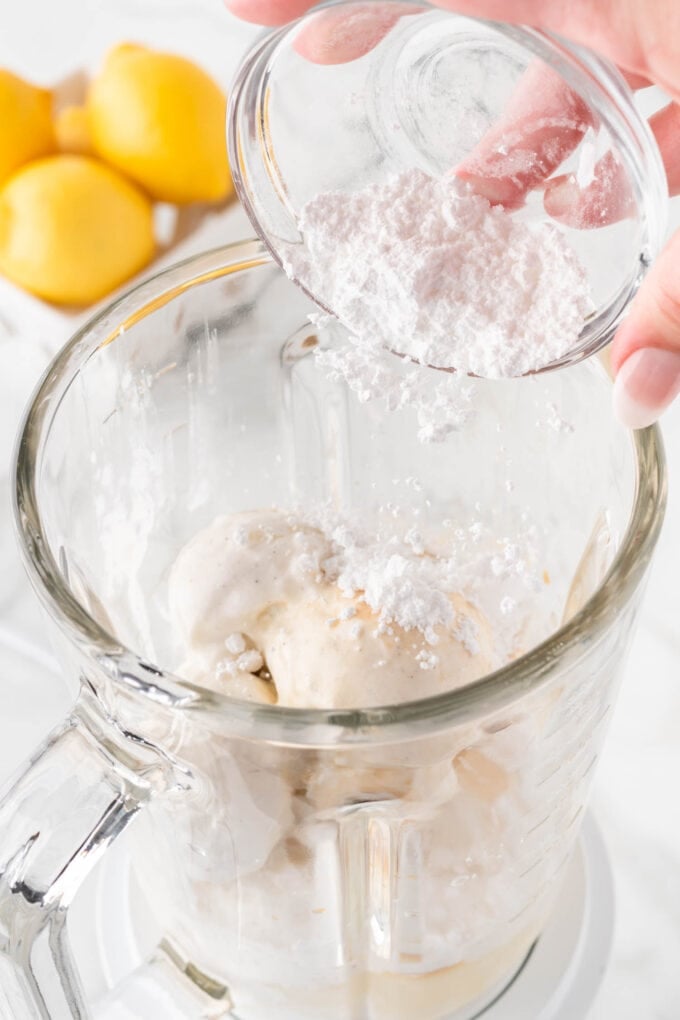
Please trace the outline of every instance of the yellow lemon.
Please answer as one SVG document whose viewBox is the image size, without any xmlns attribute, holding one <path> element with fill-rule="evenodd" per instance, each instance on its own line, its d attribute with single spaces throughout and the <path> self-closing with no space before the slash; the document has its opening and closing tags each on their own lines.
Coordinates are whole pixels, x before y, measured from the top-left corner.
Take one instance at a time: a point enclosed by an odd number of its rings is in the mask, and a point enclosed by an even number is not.
<svg viewBox="0 0 680 1020">
<path fill-rule="evenodd" d="M 190 61 L 180 56 L 153 51 L 140 46 L 126 44 L 115 48 L 108 56 L 101 72 L 91 85 L 87 105 L 93 143 L 99 155 L 141 185 L 154 199 L 181 204 L 196 201 L 215 201 L 225 198 L 232 190 L 226 150 L 226 98 L 216 83 L 202 70 Z"/>
<path fill-rule="evenodd" d="M 85 107 L 77 106 L 67 106 L 56 116 L 54 125 L 58 149 L 62 152 L 89 155 L 94 154 L 90 136 L 88 115 Z"/>
<path fill-rule="evenodd" d="M 154 245 L 151 203 L 146 196 L 116 171 L 88 157 L 73 155 L 57 155 L 34 162 L 18 171 L 0 190 L 0 271 L 17 284 L 45 299 L 61 304 L 86 304 L 98 300 L 143 267 L 153 257 Z"/>
<path fill-rule="evenodd" d="M 0 68 L 0 185 L 17 169 L 28 161 L 54 152 L 55 142 L 51 119 L 52 97 L 49 91 L 35 87 L 8 71 Z"/>
</svg>

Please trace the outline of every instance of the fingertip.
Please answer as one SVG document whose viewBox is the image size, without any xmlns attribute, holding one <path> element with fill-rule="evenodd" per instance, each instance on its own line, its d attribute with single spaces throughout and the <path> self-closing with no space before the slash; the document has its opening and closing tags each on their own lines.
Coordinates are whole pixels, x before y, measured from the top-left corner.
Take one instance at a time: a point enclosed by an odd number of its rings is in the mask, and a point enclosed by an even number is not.
<svg viewBox="0 0 680 1020">
<path fill-rule="evenodd" d="M 543 208 L 549 216 L 563 225 L 577 229 L 592 229 L 606 226 L 626 218 L 634 213 L 635 208 L 630 183 L 626 172 L 612 152 L 608 152 L 596 164 L 587 183 L 580 182 L 578 173 L 565 174 L 549 179 L 543 189 Z"/>
<path fill-rule="evenodd" d="M 294 42 L 294 48 L 299 54 L 310 62 L 322 65 L 344 64 L 359 59 L 374 49 L 404 16 L 423 14 L 423 8 L 416 4 L 391 2 L 387 3 L 373 0 L 373 2 L 348 6 L 332 7 L 318 11 L 303 25 Z"/>
<path fill-rule="evenodd" d="M 272 27 L 281 26 L 301 16 L 312 4 L 303 0 L 223 0 L 230 13 L 242 20 L 252 23 Z"/>
<path fill-rule="evenodd" d="M 620 372 L 615 379 L 612 394 L 612 406 L 615 418 L 625 427 L 634 430 L 645 428 L 655 423 L 658 417 L 656 410 L 645 405 L 634 399 L 629 393 L 624 373 Z"/>
<path fill-rule="evenodd" d="M 651 347 L 636 349 L 622 362 L 617 370 L 613 391 L 613 406 L 615 415 L 622 424 L 631 429 L 641 429 L 653 424 L 680 393 L 680 351 Z"/>
</svg>

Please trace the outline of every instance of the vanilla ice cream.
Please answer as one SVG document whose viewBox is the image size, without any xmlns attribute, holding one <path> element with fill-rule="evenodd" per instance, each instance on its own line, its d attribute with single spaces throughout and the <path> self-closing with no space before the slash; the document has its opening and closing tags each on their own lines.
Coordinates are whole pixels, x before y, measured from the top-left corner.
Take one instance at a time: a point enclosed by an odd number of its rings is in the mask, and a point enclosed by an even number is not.
<svg viewBox="0 0 680 1020">
<path fill-rule="evenodd" d="M 174 814 L 166 838 L 189 850 L 178 874 L 168 876 L 168 857 L 155 859 L 158 835 L 171 815 L 159 811 L 154 844 L 145 846 L 144 881 L 173 915 L 168 928 L 181 934 L 182 950 L 197 966 L 227 982 L 236 1014 L 243 1020 L 439 1020 L 491 994 L 521 960 L 542 926 L 555 885 L 554 855 L 544 855 L 540 827 L 546 804 L 533 793 L 532 753 L 551 722 L 552 694 L 539 694 L 530 714 L 477 720 L 417 739 L 345 747 L 292 747 L 230 739 L 189 726 L 177 745 L 195 777 L 194 811 Z M 412 701 L 469 684 L 515 655 L 526 619 L 507 613 L 508 588 L 520 575 L 534 598 L 536 588 L 527 571 L 515 571 L 518 550 L 499 557 L 499 544 L 464 540 L 467 556 L 449 555 L 451 531 L 426 539 L 412 529 L 355 527 L 325 512 L 262 510 L 220 516 L 191 539 L 176 558 L 169 579 L 169 611 L 177 635 L 178 674 L 231 697 L 295 708 L 358 708 Z M 526 837 L 528 817 L 536 816 L 536 847 Z M 540 791 L 558 804 L 552 779 Z M 492 627 L 487 608 L 497 606 Z"/>
<path fill-rule="evenodd" d="M 303 708 L 355 708 L 396 703 L 437 695 L 466 684 L 494 668 L 495 656 L 490 628 L 484 616 L 459 592 L 432 587 L 412 597 L 414 613 L 430 598 L 440 619 L 432 625 L 427 617 L 420 625 L 407 628 L 368 603 L 366 590 L 341 590 L 346 565 L 334 539 L 296 517 L 274 510 L 219 517 L 184 547 L 171 572 L 169 596 L 170 610 L 183 644 L 184 660 L 178 671 L 187 678 L 230 695 Z M 401 621 L 413 576 L 425 555 L 409 549 L 409 555 L 397 554 L 401 571 L 390 590 L 401 597 Z M 394 565 L 395 553 L 386 550 L 385 573 Z"/>
</svg>

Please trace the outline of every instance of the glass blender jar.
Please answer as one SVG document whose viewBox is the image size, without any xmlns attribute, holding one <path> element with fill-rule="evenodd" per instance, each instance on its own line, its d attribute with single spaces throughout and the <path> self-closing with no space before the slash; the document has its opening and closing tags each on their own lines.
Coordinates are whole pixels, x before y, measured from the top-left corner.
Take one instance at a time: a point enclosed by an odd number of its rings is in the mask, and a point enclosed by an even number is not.
<svg viewBox="0 0 680 1020">
<path fill-rule="evenodd" d="M 191 260 L 136 288 L 78 334 L 57 358 L 33 402 L 21 439 L 17 472 L 17 512 L 23 552 L 76 698 L 73 711 L 6 791 L 0 812 L 2 1017 L 88 1016 L 87 996 L 68 947 L 68 909 L 84 877 L 112 841 L 129 826 L 132 866 L 171 949 L 178 981 L 184 974 L 238 1018 L 471 1017 L 511 979 L 547 920 L 576 837 L 664 505 L 663 461 L 657 430 L 628 434 L 609 415 L 609 378 L 596 362 L 517 381 L 479 384 L 484 413 L 441 445 L 425 448 L 416 440 L 408 412 L 386 418 L 327 379 L 317 364 L 306 318 L 313 305 L 276 267 L 261 246 L 250 242 Z M 305 710 L 242 702 L 181 679 L 165 613 L 168 573 L 180 547 L 216 514 L 341 494 L 368 514 L 373 501 L 393 497 L 396 474 L 419 479 L 414 505 L 428 501 L 433 519 L 453 513 L 462 527 L 481 520 L 499 535 L 516 526 L 515 508 L 529 506 L 542 535 L 543 623 L 556 625 L 553 635 L 489 676 L 434 698 L 363 710 Z M 573 431 L 536 428 L 549 405 L 570 421 Z M 505 487 L 507 458 L 516 464 L 512 500 Z"/>
<path fill-rule="evenodd" d="M 338 65 L 336 121 L 358 131 L 367 147 L 349 148 L 357 165 L 336 158 L 320 140 L 302 161 L 311 125 L 328 126 L 328 98 L 306 76 L 321 72 L 290 45 L 300 26 L 269 36 L 245 64 L 233 97 L 231 130 L 238 187 L 267 244 L 247 243 L 191 259 L 132 290 L 89 323 L 55 359 L 28 412 L 18 451 L 16 505 L 22 551 L 76 698 L 72 713 L 7 788 L 0 804 L 0 1014 L 3 1018 L 88 1017 L 93 1009 L 69 941 L 69 913 L 77 891 L 95 862 L 124 831 L 130 842 L 131 866 L 158 922 L 172 981 L 193 983 L 213 1009 L 242 1020 L 469 1020 L 496 998 L 523 963 L 549 917 L 574 846 L 666 500 L 663 456 L 656 428 L 632 436 L 611 419 L 608 376 L 596 358 L 560 372 L 504 382 L 476 381 L 477 414 L 465 429 L 430 447 L 418 443 L 409 409 L 386 416 L 326 375 L 314 353 L 336 343 L 338 325 L 309 326 L 315 303 L 276 266 L 284 244 L 296 244 L 295 211 L 318 184 L 348 185 L 385 167 L 386 155 L 412 162 L 418 116 L 402 104 L 410 68 L 419 68 L 419 102 L 459 94 L 451 78 L 460 59 L 468 98 L 476 64 L 496 83 L 495 100 L 481 103 L 477 141 L 499 111 L 509 78 L 491 73 L 496 60 L 517 79 L 536 56 L 545 57 L 592 107 L 594 167 L 612 151 L 628 175 L 633 203 L 630 219 L 577 235 L 601 300 L 571 361 L 606 342 L 660 239 L 658 158 L 615 72 L 554 40 L 423 10 L 422 28 L 431 48 L 448 18 L 456 28 L 437 60 L 425 56 L 413 7 L 377 45 L 351 64 Z M 395 498 L 395 479 L 411 479 L 398 494 L 428 529 L 452 518 L 461 532 L 519 540 L 530 516 L 541 586 L 515 656 L 481 678 L 436 696 L 369 707 L 306 709 L 245 702 L 183 677 L 168 614 L 168 579 L 179 550 L 219 514 L 328 501 L 366 515 Z M 440 129 L 439 172 L 458 160 Z M 396 107 L 408 126 L 394 138 L 382 129 Z M 286 72 L 302 89 L 308 108 L 294 106 Z M 517 215 L 544 215 L 533 195 Z M 348 91 L 348 73 L 365 75 L 368 83 Z"/>
</svg>

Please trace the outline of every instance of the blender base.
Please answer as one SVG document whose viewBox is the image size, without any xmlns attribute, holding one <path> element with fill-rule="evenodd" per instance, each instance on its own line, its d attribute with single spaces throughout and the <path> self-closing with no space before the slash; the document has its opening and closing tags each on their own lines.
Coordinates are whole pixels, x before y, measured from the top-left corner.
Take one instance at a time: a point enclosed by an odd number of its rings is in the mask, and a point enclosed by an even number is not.
<svg viewBox="0 0 680 1020">
<path fill-rule="evenodd" d="M 84 980 L 94 1020 L 215 1020 L 231 1016 L 227 990 L 185 967 L 164 944 L 150 912 L 145 907 L 143 891 L 137 888 L 123 841 L 113 847 L 92 874 L 71 908 L 69 928 L 75 957 Z M 604 975 L 612 943 L 614 916 L 614 898 L 611 871 L 604 843 L 593 818 L 587 817 L 553 917 L 512 980 L 474 1015 L 481 1020 L 572 1020 L 586 1017 Z"/>
</svg>

